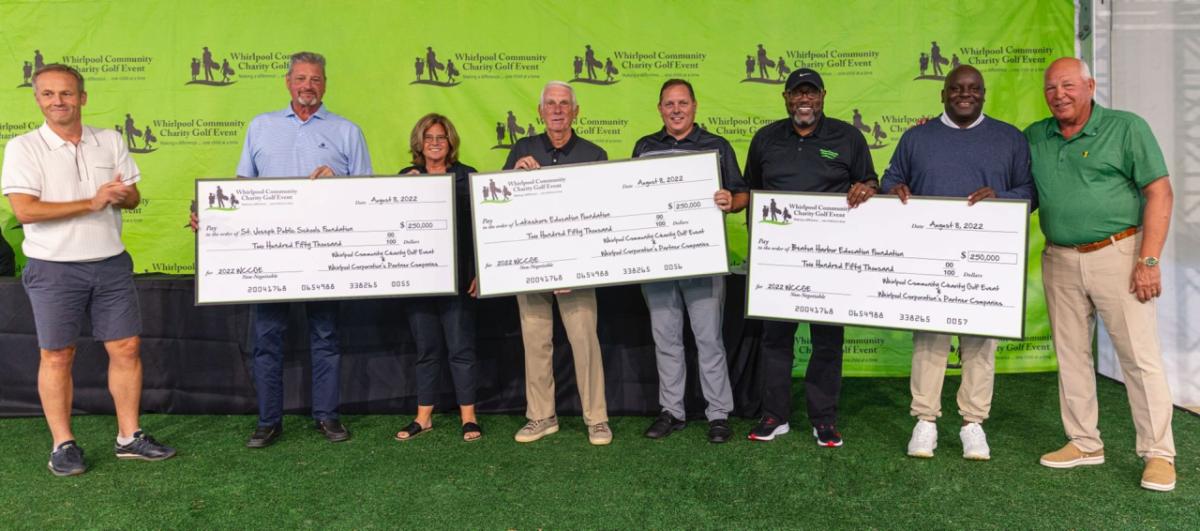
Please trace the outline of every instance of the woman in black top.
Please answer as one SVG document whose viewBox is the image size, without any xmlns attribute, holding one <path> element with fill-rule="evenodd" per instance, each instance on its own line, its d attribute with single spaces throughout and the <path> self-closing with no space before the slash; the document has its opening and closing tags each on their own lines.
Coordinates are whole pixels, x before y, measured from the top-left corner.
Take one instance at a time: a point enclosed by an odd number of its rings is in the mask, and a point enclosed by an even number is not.
<svg viewBox="0 0 1200 531">
<path fill-rule="evenodd" d="M 459 295 L 453 296 L 413 298 L 405 302 L 405 310 L 417 351 L 418 410 L 416 419 L 398 433 L 395 438 L 405 442 L 432 428 L 432 416 L 440 385 L 443 359 L 448 361 L 461 416 L 463 440 L 473 441 L 482 437 L 482 430 L 477 421 L 474 408 L 476 389 L 475 315 L 474 301 L 475 289 L 470 209 L 469 174 L 477 170 L 457 161 L 459 138 L 453 124 L 443 115 L 432 113 L 420 118 L 409 137 L 413 165 L 401 170 L 400 174 L 454 174 L 455 180 L 458 273 Z"/>
</svg>

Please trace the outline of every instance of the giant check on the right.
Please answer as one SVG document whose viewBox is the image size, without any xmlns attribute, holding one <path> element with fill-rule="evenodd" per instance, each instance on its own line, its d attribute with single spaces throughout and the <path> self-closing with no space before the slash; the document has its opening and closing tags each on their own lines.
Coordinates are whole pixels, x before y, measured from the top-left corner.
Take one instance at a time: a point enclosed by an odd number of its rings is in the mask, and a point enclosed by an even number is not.
<svg viewBox="0 0 1200 531">
<path fill-rule="evenodd" d="M 844 195 L 754 191 L 751 202 L 747 317 L 829 323 L 1018 339 L 1023 336 L 1029 201 L 1020 200 L 987 200 L 968 207 L 963 198 L 910 198 L 907 206 L 894 196 L 877 196 L 855 209 L 848 209 Z"/>
</svg>

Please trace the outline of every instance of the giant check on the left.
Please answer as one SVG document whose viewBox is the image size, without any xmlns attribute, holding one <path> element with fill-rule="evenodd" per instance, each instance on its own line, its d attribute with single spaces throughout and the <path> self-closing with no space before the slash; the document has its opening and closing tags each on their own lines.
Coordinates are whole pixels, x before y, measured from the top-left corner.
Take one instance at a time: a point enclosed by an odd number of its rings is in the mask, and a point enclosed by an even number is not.
<svg viewBox="0 0 1200 531">
<path fill-rule="evenodd" d="M 454 186 L 452 175 L 431 176 L 350 177 L 319 179 L 264 179 L 200 180 L 196 182 L 198 226 L 196 242 L 196 304 L 217 304 L 456 294 Z"/>
</svg>

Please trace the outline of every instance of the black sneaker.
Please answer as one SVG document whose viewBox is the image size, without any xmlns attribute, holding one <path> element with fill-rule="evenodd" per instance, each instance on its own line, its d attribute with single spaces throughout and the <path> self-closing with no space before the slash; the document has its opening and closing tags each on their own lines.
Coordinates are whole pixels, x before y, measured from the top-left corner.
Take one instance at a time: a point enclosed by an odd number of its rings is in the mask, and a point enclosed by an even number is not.
<svg viewBox="0 0 1200 531">
<path fill-rule="evenodd" d="M 154 438 L 140 430 L 133 435 L 133 441 L 126 445 L 114 444 L 114 450 L 117 458 L 124 459 L 137 459 L 149 461 L 159 461 L 171 458 L 176 454 L 176 450 L 157 442 Z"/>
<path fill-rule="evenodd" d="M 60 477 L 73 476 L 83 474 L 87 469 L 83 451 L 73 439 L 62 443 L 52 452 L 47 466 L 53 474 Z"/>
<path fill-rule="evenodd" d="M 335 443 L 345 441 L 350 439 L 350 433 L 338 419 L 317 420 L 315 428 L 319 431 L 331 442 Z"/>
<path fill-rule="evenodd" d="M 274 443 L 280 436 L 282 432 L 282 425 L 277 424 L 266 426 L 258 426 L 245 445 L 249 448 L 264 448 Z"/>
<path fill-rule="evenodd" d="M 834 425 L 818 425 L 813 428 L 813 434 L 816 439 L 818 445 L 824 447 L 840 447 L 844 444 L 842 438 Z"/>
<path fill-rule="evenodd" d="M 764 416 L 756 426 L 751 431 L 748 437 L 749 440 L 758 441 L 771 441 L 776 437 L 790 432 L 789 424 L 785 422 L 781 423 L 779 419 L 771 416 Z"/>
<path fill-rule="evenodd" d="M 731 429 L 726 419 L 717 419 L 709 422 L 709 427 L 707 436 L 710 443 L 724 443 L 731 439 L 733 434 Z"/>
<path fill-rule="evenodd" d="M 686 421 L 674 418 L 669 412 L 662 411 L 644 434 L 647 438 L 656 439 L 661 439 L 666 437 L 672 433 L 686 428 Z"/>
</svg>

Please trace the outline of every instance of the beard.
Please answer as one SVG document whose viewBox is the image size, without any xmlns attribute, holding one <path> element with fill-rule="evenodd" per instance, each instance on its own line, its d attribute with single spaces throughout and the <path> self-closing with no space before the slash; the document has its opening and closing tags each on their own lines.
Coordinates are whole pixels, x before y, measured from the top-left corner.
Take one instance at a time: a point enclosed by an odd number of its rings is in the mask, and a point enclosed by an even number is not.
<svg viewBox="0 0 1200 531">
<path fill-rule="evenodd" d="M 816 112 L 811 113 L 811 115 L 806 117 L 802 116 L 799 112 L 792 113 L 792 120 L 794 125 L 801 128 L 809 127 L 815 124 L 820 117 L 820 113 Z"/>
<path fill-rule="evenodd" d="M 320 98 L 315 94 L 299 94 L 297 97 L 297 102 L 302 105 L 307 106 L 314 106 L 320 103 Z"/>
</svg>

